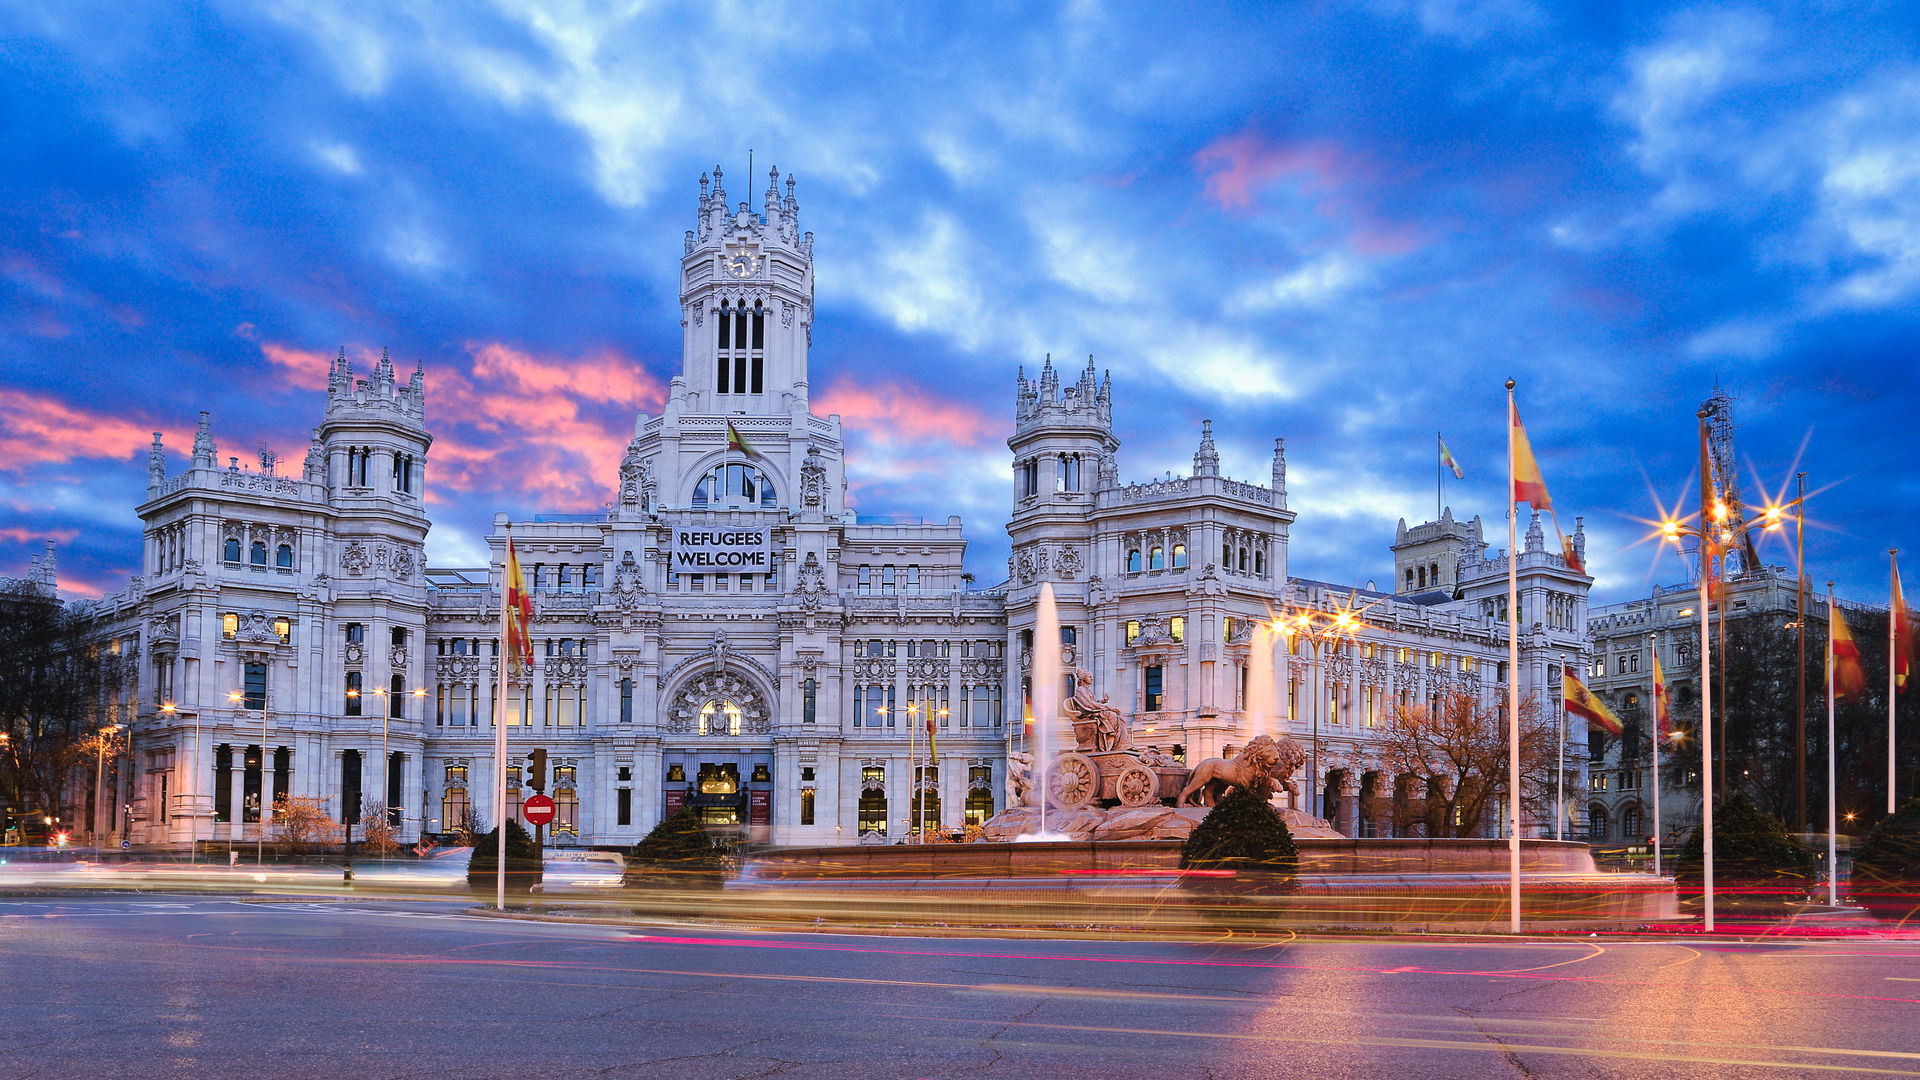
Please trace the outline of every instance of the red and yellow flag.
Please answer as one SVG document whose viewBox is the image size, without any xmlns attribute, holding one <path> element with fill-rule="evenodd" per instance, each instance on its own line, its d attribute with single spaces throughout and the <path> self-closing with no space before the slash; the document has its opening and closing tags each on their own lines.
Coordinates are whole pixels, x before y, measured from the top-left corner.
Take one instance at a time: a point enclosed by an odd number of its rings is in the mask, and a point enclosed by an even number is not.
<svg viewBox="0 0 1920 1080">
<path fill-rule="evenodd" d="M 743 453 L 753 453 L 752 449 L 746 440 L 730 421 L 727 424 L 727 446 L 729 450 L 736 450 Z"/>
<path fill-rule="evenodd" d="M 1657 740 L 1664 740 L 1671 736 L 1672 730 L 1669 693 L 1661 667 L 1657 647 L 1653 652 L 1653 690 Z"/>
<path fill-rule="evenodd" d="M 532 599 L 526 585 L 512 540 L 510 535 L 507 540 L 506 558 L 503 576 L 506 644 L 508 656 L 523 667 L 532 667 L 533 657 L 529 631 L 533 615 Z"/>
<path fill-rule="evenodd" d="M 1914 644 L 1914 631 L 1908 610 L 1905 604 L 1896 562 L 1892 570 L 1892 591 L 1891 610 L 1894 664 L 1893 668 L 1896 693 L 1904 687 L 1911 669 Z"/>
<path fill-rule="evenodd" d="M 1546 485 L 1538 467 L 1517 410 L 1517 404 L 1510 402 L 1510 424 L 1513 447 L 1513 464 L 1511 502 L 1528 502 L 1535 511 L 1551 510 L 1551 502 Z"/>
<path fill-rule="evenodd" d="M 1623 732 L 1623 725 L 1605 703 L 1593 695 L 1570 667 L 1563 667 L 1563 696 L 1568 713 L 1579 716 L 1617 736 Z"/>
<path fill-rule="evenodd" d="M 1851 634 L 1837 605 L 1830 599 L 1830 659 L 1829 682 L 1836 700 L 1857 697 L 1864 691 L 1865 683 L 1859 649 Z"/>
</svg>

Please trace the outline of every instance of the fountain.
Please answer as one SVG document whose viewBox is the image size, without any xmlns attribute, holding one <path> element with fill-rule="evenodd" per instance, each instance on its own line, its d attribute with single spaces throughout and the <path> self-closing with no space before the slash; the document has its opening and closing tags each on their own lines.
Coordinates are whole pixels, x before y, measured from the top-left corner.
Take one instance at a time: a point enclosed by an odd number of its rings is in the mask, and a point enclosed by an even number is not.
<svg viewBox="0 0 1920 1080">
<path fill-rule="evenodd" d="M 1056 599 L 1050 582 L 1041 582 L 1032 645 L 1030 675 L 1034 738 L 1032 789 L 1039 808 L 1037 831 L 1019 833 L 1014 839 L 1019 842 L 1047 842 L 1071 840 L 1068 834 L 1048 832 L 1047 809 L 1052 800 L 1053 730 L 1059 711 L 1058 693 L 1061 682 L 1060 633 Z"/>
</svg>

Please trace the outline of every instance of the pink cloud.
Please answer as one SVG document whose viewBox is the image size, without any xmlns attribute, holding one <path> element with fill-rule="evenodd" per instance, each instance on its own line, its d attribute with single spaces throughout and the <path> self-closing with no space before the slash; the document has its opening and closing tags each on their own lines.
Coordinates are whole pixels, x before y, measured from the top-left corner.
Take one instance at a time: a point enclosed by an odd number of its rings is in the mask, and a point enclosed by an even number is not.
<svg viewBox="0 0 1920 1080">
<path fill-rule="evenodd" d="M 47 395 L 0 386 L 0 470 L 19 472 L 28 466 L 92 458 L 123 459 L 150 444 L 155 425 L 121 415 L 110 415 L 77 407 Z M 178 441 L 180 434 L 168 431 L 166 438 Z"/>
<path fill-rule="evenodd" d="M 910 445 L 924 443 L 930 436 L 960 446 L 987 446 L 1004 433 L 1005 421 L 990 419 L 977 409 L 962 402 L 935 396 L 912 384 L 893 382 L 854 384 L 843 376 L 810 400 L 813 411 L 820 414 L 837 413 L 866 440 L 881 445 Z"/>
<path fill-rule="evenodd" d="M 57 529 L 45 530 L 22 527 L 0 527 L 0 541 L 28 544 L 37 544 L 51 539 L 59 543 L 66 543 L 78 535 L 75 529 Z"/>
<path fill-rule="evenodd" d="M 317 386 L 325 387 L 333 357 L 324 352 L 298 349 L 269 342 L 260 344 L 261 352 L 282 374 L 297 382 L 300 388 L 305 389 Z"/>
<path fill-rule="evenodd" d="M 542 504 L 560 509 L 591 509 L 606 500 L 636 412 L 658 412 L 665 399 L 665 387 L 637 362 L 608 348 L 572 359 L 544 357 L 497 342 L 468 343 L 472 372 L 429 372 L 427 406 L 436 437 L 431 453 L 433 483 L 427 498 L 442 505 L 447 501 L 438 491 L 512 490 L 539 497 Z"/>
<path fill-rule="evenodd" d="M 1225 210 L 1253 212 L 1262 198 L 1275 188 L 1290 188 L 1298 197 L 1312 202 L 1315 213 L 1348 229 L 1347 242 L 1359 253 L 1375 255 L 1402 254 L 1417 248 L 1424 239 L 1423 231 L 1410 223 L 1383 220 L 1373 207 L 1372 191 L 1391 182 L 1389 171 L 1376 162 L 1322 139 L 1289 144 L 1277 143 L 1255 132 L 1246 131 L 1215 140 L 1194 154 L 1194 166 L 1204 177 L 1205 195 Z"/>
</svg>

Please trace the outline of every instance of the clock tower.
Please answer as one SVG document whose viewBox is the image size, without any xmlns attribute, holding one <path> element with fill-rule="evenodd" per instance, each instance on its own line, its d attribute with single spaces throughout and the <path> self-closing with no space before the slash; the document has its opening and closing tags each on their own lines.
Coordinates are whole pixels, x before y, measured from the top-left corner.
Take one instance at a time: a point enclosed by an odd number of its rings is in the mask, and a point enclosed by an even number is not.
<svg viewBox="0 0 1920 1080">
<path fill-rule="evenodd" d="M 807 359 L 813 308 L 812 233 L 800 233 L 793 178 L 788 176 L 782 197 L 778 169 L 772 169 L 759 213 L 745 200 L 730 208 L 718 166 L 710 179 L 702 175 L 697 228 L 685 233 L 681 285 L 683 317 L 683 407 L 687 413 L 777 415 L 807 411 Z"/>
</svg>

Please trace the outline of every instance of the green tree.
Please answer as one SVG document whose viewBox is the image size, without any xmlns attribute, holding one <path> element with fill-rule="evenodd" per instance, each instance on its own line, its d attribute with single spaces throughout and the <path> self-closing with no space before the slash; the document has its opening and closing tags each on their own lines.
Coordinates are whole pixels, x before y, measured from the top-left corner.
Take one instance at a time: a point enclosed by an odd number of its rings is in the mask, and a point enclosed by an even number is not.
<svg viewBox="0 0 1920 1080">
<path fill-rule="evenodd" d="M 1745 897 L 1762 906 L 1803 897 L 1811 888 L 1817 872 L 1818 857 L 1777 818 L 1759 807 L 1743 792 L 1737 790 L 1714 805 L 1716 904 L 1721 904 L 1720 885 L 1730 889 L 1726 904 L 1739 907 Z M 1697 895 L 1702 889 L 1704 860 L 1702 831 L 1696 828 L 1676 854 L 1674 869 L 1683 894 Z"/>
<path fill-rule="evenodd" d="M 1882 819 L 1854 855 L 1850 889 L 1851 898 L 1883 917 L 1904 921 L 1920 909 L 1920 797 L 1907 799 L 1896 814 Z"/>
<path fill-rule="evenodd" d="M 634 847 L 626 875 L 627 883 L 670 887 L 716 889 L 722 887 L 728 846 L 708 832 L 695 809 L 689 806 L 662 820 Z"/>
<path fill-rule="evenodd" d="M 1214 871 L 1229 870 L 1265 891 L 1289 891 L 1295 884 L 1298 866 L 1298 849 L 1286 824 L 1269 803 L 1247 788 L 1236 787 L 1221 799 L 1189 835 L 1181 850 L 1181 869 Z M 1191 882 L 1201 882 L 1202 878 L 1187 878 Z"/>
<path fill-rule="evenodd" d="M 530 835 L 516 820 L 507 820 L 506 825 L 506 867 L 509 891 L 525 891 L 542 880 L 543 856 Z M 476 836 L 468 871 L 468 882 L 477 890 L 496 885 L 498 872 L 499 830 L 495 829 Z"/>
</svg>

